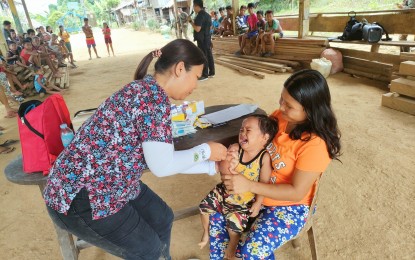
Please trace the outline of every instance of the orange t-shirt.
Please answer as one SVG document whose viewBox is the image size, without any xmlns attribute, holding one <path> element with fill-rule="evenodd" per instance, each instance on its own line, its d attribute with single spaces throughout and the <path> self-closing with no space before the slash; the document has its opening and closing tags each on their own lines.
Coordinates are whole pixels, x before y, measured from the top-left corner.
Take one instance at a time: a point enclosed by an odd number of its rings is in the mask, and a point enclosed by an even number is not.
<svg viewBox="0 0 415 260">
<path fill-rule="evenodd" d="M 325 171 L 331 160 L 328 153 L 326 143 L 320 137 L 313 135 L 310 140 L 306 142 L 299 140 L 292 140 L 285 131 L 288 122 L 281 117 L 281 112 L 277 110 L 270 116 L 278 119 L 279 130 L 270 145 L 268 145 L 267 150 L 271 157 L 273 170 L 270 183 L 279 184 L 284 184 L 291 183 L 292 178 L 296 169 L 312 172 L 319 172 L 323 173 Z M 266 206 L 282 206 L 303 204 L 306 205 L 311 205 L 316 184 L 313 184 L 310 190 L 302 200 L 298 201 L 281 201 L 268 198 L 264 198 L 263 203 Z M 306 137 L 307 133 L 303 136 Z"/>
</svg>

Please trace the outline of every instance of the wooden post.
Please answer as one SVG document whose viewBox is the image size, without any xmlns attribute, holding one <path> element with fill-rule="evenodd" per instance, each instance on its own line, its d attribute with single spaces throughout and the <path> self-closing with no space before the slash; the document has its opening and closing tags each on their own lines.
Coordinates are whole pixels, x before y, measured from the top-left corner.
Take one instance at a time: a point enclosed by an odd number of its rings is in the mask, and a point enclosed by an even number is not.
<svg viewBox="0 0 415 260">
<path fill-rule="evenodd" d="M 19 34 L 23 34 L 24 33 L 22 28 L 18 14 L 13 0 L 8 0 L 8 2 L 11 12 L 12 13 L 16 28 Z"/>
<path fill-rule="evenodd" d="M 310 0 L 300 0 L 299 5 L 299 25 L 298 38 L 303 38 L 307 37 L 309 30 L 309 22 L 310 4 Z"/>
<path fill-rule="evenodd" d="M 28 23 L 30 28 L 33 29 L 33 25 L 26 5 L 25 2 L 25 0 L 21 0 L 25 13 Z"/>
<path fill-rule="evenodd" d="M 8 49 L 8 45 L 5 38 L 4 39 L 4 34 L 2 33 L 0 33 L 0 51 L 2 56 L 6 57 L 7 55 Z"/>
<path fill-rule="evenodd" d="M 236 21 L 236 17 L 239 13 L 239 0 L 232 0 L 233 16 L 233 20 L 231 21 L 233 30 L 234 32 L 234 36 L 235 36 L 239 35 L 237 34 Z"/>
</svg>

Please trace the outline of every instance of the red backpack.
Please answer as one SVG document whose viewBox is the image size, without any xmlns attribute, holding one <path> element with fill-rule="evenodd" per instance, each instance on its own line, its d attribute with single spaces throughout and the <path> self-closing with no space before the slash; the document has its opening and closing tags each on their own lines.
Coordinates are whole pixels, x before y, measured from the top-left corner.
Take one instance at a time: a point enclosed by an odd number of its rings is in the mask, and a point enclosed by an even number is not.
<svg viewBox="0 0 415 260">
<path fill-rule="evenodd" d="M 50 168 L 58 156 L 64 148 L 60 136 L 60 125 L 65 122 L 71 129 L 72 127 L 69 111 L 62 96 L 58 94 L 53 94 L 42 102 L 37 100 L 33 100 L 22 103 L 19 108 L 18 115 L 18 127 L 22 149 L 23 165 L 23 169 L 25 173 L 42 172 L 46 176 Z"/>
</svg>

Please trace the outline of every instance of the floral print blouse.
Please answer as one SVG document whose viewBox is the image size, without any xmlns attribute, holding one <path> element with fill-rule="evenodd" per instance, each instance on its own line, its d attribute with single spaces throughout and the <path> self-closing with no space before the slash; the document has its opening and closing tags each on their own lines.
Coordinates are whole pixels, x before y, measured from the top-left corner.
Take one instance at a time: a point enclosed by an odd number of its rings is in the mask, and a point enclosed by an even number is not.
<svg viewBox="0 0 415 260">
<path fill-rule="evenodd" d="M 73 199 L 82 188 L 88 190 L 93 219 L 100 219 L 118 212 L 128 201 L 136 198 L 140 192 L 139 183 L 143 170 L 147 168 L 143 153 L 142 142 L 153 141 L 169 143 L 173 143 L 170 115 L 170 101 L 167 95 L 151 75 L 146 75 L 144 79 L 131 82 L 115 93 L 99 106 L 97 110 L 81 127 L 70 144 L 59 156 L 51 169 L 44 192 L 44 198 L 47 205 L 60 213 L 66 213 L 69 209 Z"/>
</svg>

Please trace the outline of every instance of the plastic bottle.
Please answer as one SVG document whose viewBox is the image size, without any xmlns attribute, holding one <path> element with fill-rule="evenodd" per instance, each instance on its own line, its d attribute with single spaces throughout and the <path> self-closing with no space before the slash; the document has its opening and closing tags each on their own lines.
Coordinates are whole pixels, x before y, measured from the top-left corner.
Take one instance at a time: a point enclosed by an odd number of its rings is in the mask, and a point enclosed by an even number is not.
<svg viewBox="0 0 415 260">
<path fill-rule="evenodd" d="M 74 132 L 68 127 L 66 123 L 64 123 L 60 125 L 61 133 L 61 138 L 63 146 L 66 147 L 69 145 L 74 137 Z"/>
</svg>

